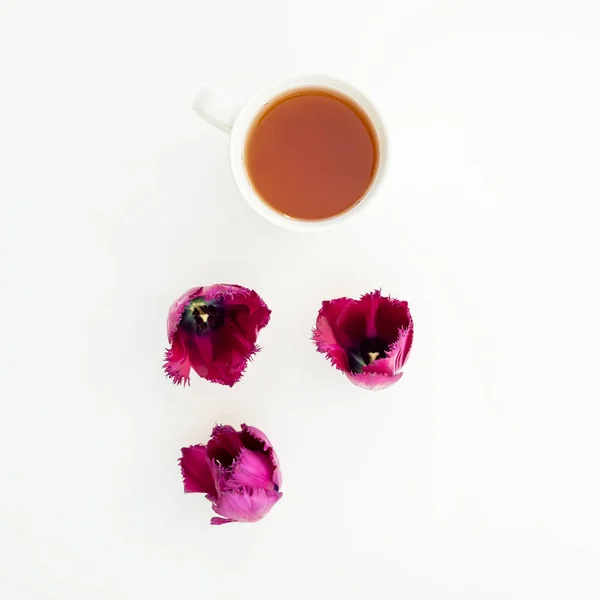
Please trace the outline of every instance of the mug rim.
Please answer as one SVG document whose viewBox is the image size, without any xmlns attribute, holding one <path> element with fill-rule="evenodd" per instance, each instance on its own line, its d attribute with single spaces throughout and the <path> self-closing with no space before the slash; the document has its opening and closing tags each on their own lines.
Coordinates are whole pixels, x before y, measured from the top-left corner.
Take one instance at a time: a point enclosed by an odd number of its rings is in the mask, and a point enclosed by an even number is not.
<svg viewBox="0 0 600 600">
<path fill-rule="evenodd" d="M 231 167 L 236 184 L 245 200 L 257 213 L 275 225 L 291 230 L 303 232 L 312 232 L 325 231 L 346 221 L 362 211 L 373 200 L 373 195 L 382 180 L 387 161 L 387 142 L 381 117 L 372 103 L 365 95 L 352 85 L 342 80 L 324 75 L 301 75 L 294 77 L 283 79 L 267 85 L 255 92 L 242 106 L 232 126 L 229 146 Z M 280 96 L 293 90 L 312 86 L 330 90 L 343 94 L 358 104 L 369 119 L 377 137 L 379 149 L 379 158 L 376 172 L 366 192 L 356 203 L 344 212 L 325 219 L 313 220 L 296 219 L 283 215 L 261 198 L 252 185 L 245 166 L 245 148 L 247 137 L 256 118 L 268 104 Z"/>
</svg>

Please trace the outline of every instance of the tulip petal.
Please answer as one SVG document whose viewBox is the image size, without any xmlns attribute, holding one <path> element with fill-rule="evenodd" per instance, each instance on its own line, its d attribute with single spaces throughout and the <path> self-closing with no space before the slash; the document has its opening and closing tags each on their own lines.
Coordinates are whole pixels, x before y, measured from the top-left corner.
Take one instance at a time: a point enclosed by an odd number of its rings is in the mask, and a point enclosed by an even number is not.
<svg viewBox="0 0 600 600">
<path fill-rule="evenodd" d="M 270 441 L 264 433 L 260 429 L 246 424 L 241 424 L 243 442 L 246 448 L 253 449 L 261 449 L 267 452 L 274 468 L 272 475 L 272 480 L 276 487 L 280 488 L 282 484 L 282 479 L 280 466 L 278 457 Z M 255 446 L 258 441 L 259 447 Z"/>
<path fill-rule="evenodd" d="M 371 312 L 370 294 L 361 298 L 361 300 L 352 302 L 342 313 L 339 317 L 337 323 L 338 327 L 344 334 L 346 339 L 349 339 L 349 347 L 355 347 L 360 345 L 361 341 L 368 337 L 368 317 L 372 317 Z M 371 328 L 374 328 L 374 320 L 371 318 Z"/>
<path fill-rule="evenodd" d="M 190 383 L 190 374 L 191 364 L 188 352 L 185 345 L 181 340 L 179 335 L 175 334 L 172 340 L 171 348 L 166 350 L 165 357 L 165 363 L 163 366 L 167 376 L 171 378 L 176 385 L 183 384 L 184 387 Z"/>
<path fill-rule="evenodd" d="M 232 323 L 228 322 L 218 333 L 215 337 L 214 359 L 215 363 L 223 366 L 221 378 L 221 383 L 231 386 L 238 382 L 241 378 L 247 366 L 247 364 L 259 350 L 261 349 L 252 342 Z M 256 333 L 253 333 L 251 337 L 256 340 Z"/>
<path fill-rule="evenodd" d="M 182 456 L 179 461 L 184 482 L 184 493 L 206 493 L 212 501 L 217 498 L 217 491 L 209 463 L 207 453 L 207 448 L 203 445 L 195 445 L 181 449 Z"/>
<path fill-rule="evenodd" d="M 229 523 L 233 522 L 232 519 L 227 519 L 219 517 L 212 517 L 210 523 L 212 525 L 220 525 Z"/>
<path fill-rule="evenodd" d="M 312 339 L 316 344 L 318 352 L 325 354 L 327 358 L 331 361 L 331 364 L 339 370 L 346 372 L 350 372 L 350 367 L 347 354 L 343 347 L 334 342 L 329 342 L 329 340 L 335 340 L 332 329 L 327 321 L 322 318 L 318 318 L 316 326 L 313 332 Z"/>
<path fill-rule="evenodd" d="M 398 338 L 398 330 L 413 330 L 413 321 L 406 301 L 400 301 L 390 297 L 382 297 L 376 315 L 376 325 L 377 335 L 389 345 L 393 344 Z"/>
<path fill-rule="evenodd" d="M 369 373 L 388 376 L 394 376 L 397 372 L 394 367 L 395 365 L 395 358 L 393 357 L 391 358 L 385 358 L 377 360 L 370 364 L 363 367 L 361 373 Z"/>
<path fill-rule="evenodd" d="M 351 382 L 359 387 L 369 390 L 381 390 L 386 388 L 397 382 L 401 378 L 403 374 L 402 372 L 392 375 L 370 372 L 361 372 L 363 373 L 351 374 L 347 374 L 347 377 Z"/>
<path fill-rule="evenodd" d="M 245 446 L 250 449 L 261 450 L 265 450 L 272 449 L 272 444 L 265 434 L 259 429 L 244 423 L 241 426 L 241 438 Z"/>
<path fill-rule="evenodd" d="M 272 507 L 282 496 L 282 494 L 273 490 L 266 490 L 258 488 L 243 488 L 241 489 L 222 492 L 216 502 L 213 502 L 213 510 L 219 515 L 231 521 L 242 522 L 255 522 L 261 519 L 270 511 Z M 221 522 L 212 524 L 222 524 L 222 520 Z"/>
<path fill-rule="evenodd" d="M 207 444 L 207 453 L 209 460 L 218 462 L 219 466 L 225 468 L 229 468 L 235 461 L 242 447 L 241 434 L 230 426 L 217 425 L 213 429 L 210 439 Z"/>
<path fill-rule="evenodd" d="M 394 364 L 393 368 L 394 372 L 399 371 L 405 363 L 410 353 L 412 347 L 413 335 L 412 319 L 409 329 L 399 331 L 397 341 L 387 350 L 387 356 L 394 359 Z"/>
<path fill-rule="evenodd" d="M 350 340 L 338 326 L 338 320 L 345 309 L 353 303 L 353 300 L 346 298 L 339 298 L 334 300 L 322 302 L 322 306 L 318 314 L 315 328 L 313 329 L 312 338 L 316 345 L 319 352 L 325 354 L 335 368 L 348 373 L 350 369 L 348 358 L 344 348 L 352 346 Z"/>
<path fill-rule="evenodd" d="M 213 382 L 231 386 L 239 380 L 251 355 L 255 353 L 257 348 L 250 353 L 243 355 L 235 347 L 231 348 L 231 338 L 208 335 L 195 335 L 180 329 L 174 335 L 172 348 L 167 351 L 164 368 L 168 376 L 172 378 L 177 383 L 189 384 L 189 378 L 190 366 L 201 377 Z M 229 342 L 230 347 L 226 348 Z"/>
<path fill-rule="evenodd" d="M 339 326 L 339 321 L 342 315 L 355 301 L 345 297 L 327 301 L 323 301 L 318 316 L 323 318 L 329 325 L 336 344 L 346 347 L 351 345 L 351 341 Z"/>
<path fill-rule="evenodd" d="M 208 301 L 219 298 L 229 313 L 248 339 L 252 339 L 252 344 L 255 341 L 258 331 L 267 325 L 270 319 L 271 312 L 262 299 L 255 291 L 238 285 L 234 285 L 216 284 L 205 289 L 205 297 Z"/>
<path fill-rule="evenodd" d="M 233 383 L 230 371 L 227 367 L 216 355 L 216 349 L 214 346 L 214 338 L 210 335 L 195 335 L 187 333 L 183 336 L 189 353 L 189 359 L 192 367 L 199 376 L 213 382 L 225 385 L 233 385 L 237 379 Z"/>
<path fill-rule="evenodd" d="M 225 359 L 221 356 L 216 356 L 216 350 L 213 346 L 214 341 L 210 335 L 196 335 L 180 330 L 175 332 L 171 348 L 166 351 L 165 363 L 163 367 L 167 375 L 177 384 L 189 385 L 190 381 L 189 373 L 191 367 L 201 377 L 213 382 L 231 386 L 240 379 L 247 362 L 247 357 L 242 356 L 240 360 L 234 360 L 234 355 L 230 353 L 230 357 Z M 235 356 L 240 356 L 238 352 Z"/>
<path fill-rule="evenodd" d="M 268 453 L 266 452 L 259 452 L 242 448 L 239 455 L 234 464 L 232 470 L 232 474 L 225 484 L 224 489 L 234 489 L 244 487 L 270 489 L 274 489 L 273 474 L 275 467 Z"/>
</svg>

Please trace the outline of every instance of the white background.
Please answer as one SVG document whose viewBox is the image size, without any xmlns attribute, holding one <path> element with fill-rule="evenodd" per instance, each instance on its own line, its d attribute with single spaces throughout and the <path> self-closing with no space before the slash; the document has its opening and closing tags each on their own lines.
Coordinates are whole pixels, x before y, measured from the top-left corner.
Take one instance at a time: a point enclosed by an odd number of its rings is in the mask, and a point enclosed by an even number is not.
<svg viewBox="0 0 600 600">
<path fill-rule="evenodd" d="M 599 365 L 598 224 L 600 145 L 600 14 L 597 0 L 459 0 L 146 1 L 136 0 L 0 0 L 1 402 L 0 433 L 0 597 L 8 599 L 302 599 L 306 598 L 515 599 L 600 597 Z M 285 232 L 262 220 L 241 200 L 229 172 L 226 135 L 195 117 L 189 107 L 199 85 L 211 85 L 242 99 L 273 79 L 318 71 L 348 80 L 369 95 L 382 114 L 390 137 L 390 169 L 371 209 L 332 233 L 308 235 Z M 233 390 L 194 378 L 190 389 L 175 388 L 161 372 L 167 307 L 186 288 L 217 282 L 239 283 L 257 289 L 274 313 L 259 339 L 264 349 Z M 184 496 L 177 462 L 180 446 L 205 441 L 214 421 L 262 427 L 276 446 L 284 471 L 283 499 L 261 524 L 210 527 L 211 507 L 200 495 Z M 375 395 L 352 386 L 315 351 L 308 339 L 321 300 L 377 289 L 411 302 L 416 339 L 402 382 Z"/>
</svg>

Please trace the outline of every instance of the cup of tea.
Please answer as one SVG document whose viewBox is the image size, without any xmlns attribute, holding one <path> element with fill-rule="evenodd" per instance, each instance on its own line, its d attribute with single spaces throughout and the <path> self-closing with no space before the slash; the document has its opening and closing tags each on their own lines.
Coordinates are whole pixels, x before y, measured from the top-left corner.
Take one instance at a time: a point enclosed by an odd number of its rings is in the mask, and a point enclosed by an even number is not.
<svg viewBox="0 0 600 600">
<path fill-rule="evenodd" d="M 242 195 L 254 210 L 271 222 L 285 228 L 303 232 L 325 231 L 360 212 L 370 202 L 383 174 L 386 160 L 386 141 L 381 120 L 374 106 L 363 94 L 348 83 L 326 76 L 299 76 L 264 87 L 240 107 L 222 95 L 210 89 L 201 89 L 193 103 L 193 110 L 206 120 L 230 135 L 230 162 L 234 178 Z"/>
</svg>

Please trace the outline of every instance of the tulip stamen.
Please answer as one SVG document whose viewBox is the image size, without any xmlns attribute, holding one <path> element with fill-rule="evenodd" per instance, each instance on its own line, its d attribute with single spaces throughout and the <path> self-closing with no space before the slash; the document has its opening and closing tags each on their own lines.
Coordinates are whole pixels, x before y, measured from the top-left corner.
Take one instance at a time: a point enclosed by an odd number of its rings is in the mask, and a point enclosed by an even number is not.
<svg viewBox="0 0 600 600">
<path fill-rule="evenodd" d="M 368 355 L 370 359 L 370 360 L 369 364 L 376 361 L 379 357 L 379 352 L 369 352 Z"/>
<path fill-rule="evenodd" d="M 198 318 L 202 320 L 202 322 L 206 324 L 209 318 L 209 313 L 205 312 L 202 307 L 194 307 L 193 312 L 193 314 L 194 318 L 197 322 Z"/>
</svg>

